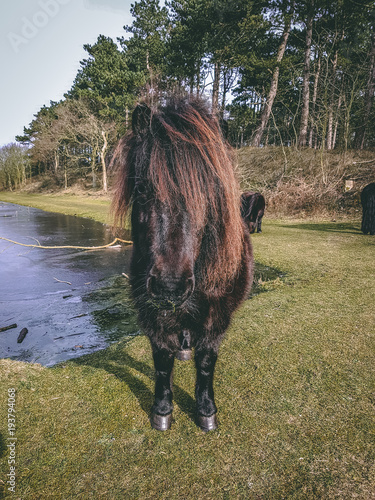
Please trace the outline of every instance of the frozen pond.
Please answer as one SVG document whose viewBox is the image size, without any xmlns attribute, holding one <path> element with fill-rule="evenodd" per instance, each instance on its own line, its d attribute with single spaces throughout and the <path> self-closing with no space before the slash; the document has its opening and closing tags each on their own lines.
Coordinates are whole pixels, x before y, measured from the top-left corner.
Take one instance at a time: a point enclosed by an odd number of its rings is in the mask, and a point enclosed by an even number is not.
<svg viewBox="0 0 375 500">
<path fill-rule="evenodd" d="M 91 251 L 68 249 L 44 249 L 22 247 L 0 240 L 0 328 L 14 324 L 18 327 L 0 333 L 0 357 L 40 363 L 47 366 L 103 348 L 125 336 L 137 334 L 138 329 L 131 305 L 127 280 L 122 274 L 129 272 L 130 246 Z M 34 244 L 36 239 L 42 246 L 101 246 L 109 243 L 115 238 L 108 226 L 89 219 L 46 212 L 32 208 L 0 202 L 0 236 L 25 244 Z M 28 328 L 28 333 L 21 344 L 16 341 L 22 328 Z"/>
</svg>

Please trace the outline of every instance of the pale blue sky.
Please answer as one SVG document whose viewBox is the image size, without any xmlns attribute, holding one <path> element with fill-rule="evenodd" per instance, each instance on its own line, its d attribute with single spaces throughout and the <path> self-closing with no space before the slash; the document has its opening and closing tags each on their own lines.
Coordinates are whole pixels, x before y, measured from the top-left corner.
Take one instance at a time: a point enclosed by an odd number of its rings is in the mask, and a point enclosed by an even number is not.
<svg viewBox="0 0 375 500">
<path fill-rule="evenodd" d="M 131 24 L 130 6 L 133 0 L 12 0 L 3 2 L 0 8 L 0 31 L 1 37 L 0 66 L 1 70 L 0 85 L 0 146 L 15 141 L 15 135 L 23 134 L 23 127 L 29 125 L 34 115 L 44 104 L 49 105 L 50 100 L 57 101 L 61 99 L 66 91 L 70 88 L 79 67 L 79 61 L 85 57 L 84 44 L 94 44 L 99 34 L 111 37 L 116 41 L 116 37 L 125 35 L 124 24 Z"/>
</svg>

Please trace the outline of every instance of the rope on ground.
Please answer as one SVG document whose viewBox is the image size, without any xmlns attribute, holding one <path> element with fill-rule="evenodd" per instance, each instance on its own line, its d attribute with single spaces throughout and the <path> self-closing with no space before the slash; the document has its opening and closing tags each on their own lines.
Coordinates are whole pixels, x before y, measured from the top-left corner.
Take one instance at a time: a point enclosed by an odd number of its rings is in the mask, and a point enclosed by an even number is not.
<svg viewBox="0 0 375 500">
<path fill-rule="evenodd" d="M 114 246 L 118 242 L 126 244 L 132 244 L 133 242 L 128 240 L 124 240 L 119 238 L 115 238 L 111 243 L 105 245 L 99 246 L 93 246 L 89 247 L 81 246 L 72 246 L 68 245 L 62 246 L 44 246 L 39 244 L 26 244 L 20 243 L 4 237 L 0 237 L 0 239 L 14 244 L 26 247 L 38 248 L 43 249 L 68 249 L 91 250 L 96 250 L 108 248 Z"/>
</svg>

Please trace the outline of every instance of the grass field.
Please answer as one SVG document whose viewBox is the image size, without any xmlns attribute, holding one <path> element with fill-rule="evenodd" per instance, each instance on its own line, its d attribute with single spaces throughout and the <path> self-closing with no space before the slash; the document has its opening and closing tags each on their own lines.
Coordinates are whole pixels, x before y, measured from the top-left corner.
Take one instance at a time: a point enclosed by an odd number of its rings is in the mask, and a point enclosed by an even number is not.
<svg viewBox="0 0 375 500">
<path fill-rule="evenodd" d="M 361 235 L 358 223 L 265 220 L 263 233 L 254 235 L 253 244 L 258 265 L 257 294 L 244 303 L 236 315 L 222 345 L 216 371 L 215 386 L 220 428 L 206 435 L 194 424 L 194 368 L 192 362 L 176 362 L 174 377 L 175 420 L 170 431 L 161 433 L 151 429 L 148 420 L 153 394 L 153 371 L 151 354 L 147 339 L 141 336 L 118 343 L 105 350 L 53 368 L 6 360 L 0 361 L 0 457 L 1 468 L 0 485 L 6 493 L 9 454 L 6 405 L 9 388 L 16 388 L 16 492 L 11 498 L 34 499 L 97 499 L 258 499 L 375 498 L 375 345 L 374 336 L 375 314 L 375 237 Z M 267 268 L 275 271 L 276 278 L 266 280 Z"/>
<path fill-rule="evenodd" d="M 69 215 L 77 215 L 93 219 L 103 223 L 110 223 L 110 217 L 109 213 L 110 201 L 109 197 L 101 196 L 94 196 L 89 194 L 78 196 L 74 194 L 65 194 L 61 192 L 53 194 L 40 194 L 19 192 L 0 191 L 0 201 L 29 206 L 52 212 L 61 213 Z"/>
</svg>

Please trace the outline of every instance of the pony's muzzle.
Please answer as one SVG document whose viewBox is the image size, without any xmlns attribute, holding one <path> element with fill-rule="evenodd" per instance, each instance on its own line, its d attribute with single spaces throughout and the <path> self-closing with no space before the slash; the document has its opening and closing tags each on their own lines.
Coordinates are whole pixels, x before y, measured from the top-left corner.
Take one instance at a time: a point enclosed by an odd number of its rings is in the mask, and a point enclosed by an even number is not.
<svg viewBox="0 0 375 500">
<path fill-rule="evenodd" d="M 163 276 L 158 272 L 156 270 L 152 269 L 147 280 L 147 291 L 153 301 L 167 308 L 171 308 L 178 307 L 185 303 L 194 291 L 195 283 L 195 279 L 193 275 L 176 277 L 168 276 Z"/>
</svg>

